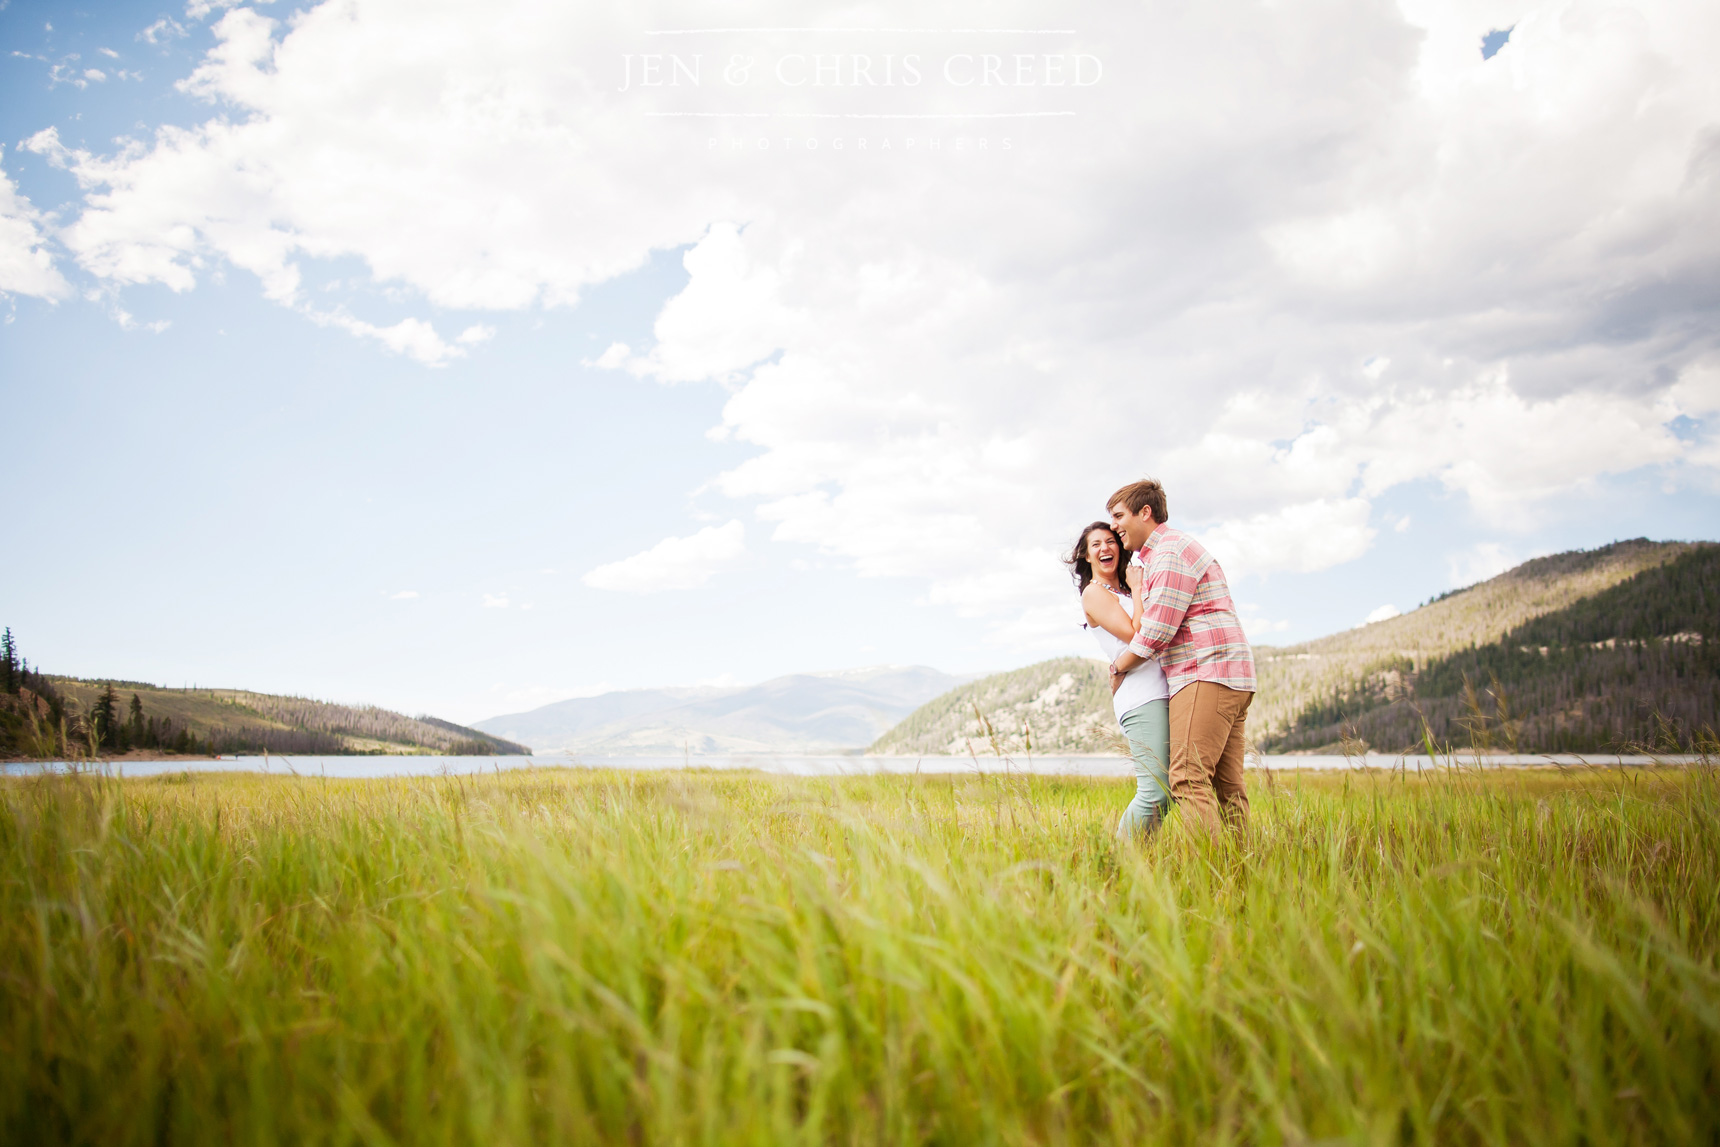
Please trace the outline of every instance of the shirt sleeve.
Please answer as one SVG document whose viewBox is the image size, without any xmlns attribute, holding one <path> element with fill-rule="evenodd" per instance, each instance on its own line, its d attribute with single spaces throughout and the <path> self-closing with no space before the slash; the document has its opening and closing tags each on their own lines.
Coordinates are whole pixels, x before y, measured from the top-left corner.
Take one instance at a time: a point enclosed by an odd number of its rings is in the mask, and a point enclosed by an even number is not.
<svg viewBox="0 0 1720 1147">
<path fill-rule="evenodd" d="M 1180 555 L 1168 555 L 1165 559 L 1154 563 L 1147 571 L 1146 592 L 1147 596 L 1140 629 L 1130 645 L 1130 651 L 1141 657 L 1154 657 L 1169 647 L 1184 623 L 1196 586 L 1192 571 Z"/>
</svg>

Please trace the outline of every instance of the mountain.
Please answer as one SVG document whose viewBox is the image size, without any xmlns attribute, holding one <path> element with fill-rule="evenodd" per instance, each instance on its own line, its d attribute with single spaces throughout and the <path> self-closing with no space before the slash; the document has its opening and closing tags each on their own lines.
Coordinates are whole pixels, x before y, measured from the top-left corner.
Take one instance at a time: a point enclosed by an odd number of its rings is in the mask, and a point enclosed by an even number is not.
<svg viewBox="0 0 1720 1147">
<path fill-rule="evenodd" d="M 1249 713 L 1251 735 L 1265 745 L 1289 747 L 1284 739 L 1294 727 L 1307 725 L 1310 707 L 1363 690 L 1379 690 L 1457 652 L 1498 642 L 1513 629 L 1537 617 L 1565 609 L 1638 575 L 1703 547 L 1682 543 L 1659 543 L 1638 539 L 1584 551 L 1573 551 L 1531 560 L 1487 581 L 1450 593 L 1404 615 L 1289 647 L 1255 646 L 1261 690 Z"/>
<path fill-rule="evenodd" d="M 1264 751 L 1287 752 L 1363 747 L 1394 751 L 1421 746 L 1425 727 L 1437 743 L 1535 752 L 1595 751 L 1631 743 L 1689 744 L 1720 725 L 1720 545 L 1634 540 L 1532 560 L 1483 583 L 1444 595 L 1405 615 L 1289 647 L 1255 646 L 1261 688 L 1248 714 L 1250 739 Z M 984 678 L 931 701 L 875 742 L 874 751 L 896 753 L 986 752 L 994 731 L 1004 752 L 1022 752 L 1030 725 L 1036 752 L 1075 752 L 1101 746 L 1113 727 L 1101 664 L 1071 657 Z"/>
<path fill-rule="evenodd" d="M 266 751 L 281 754 L 347 755 L 362 754 L 513 755 L 530 753 L 524 746 L 434 717 L 412 717 L 372 706 L 346 706 L 302 698 L 223 689 L 170 689 L 139 682 L 61 677 L 27 669 L 17 657 L 8 630 L 4 657 L 0 657 L 0 755 L 41 758 L 104 757 L 132 750 L 205 754 Z"/>
<path fill-rule="evenodd" d="M 215 753 L 255 751 L 325 755 L 362 754 L 517 755 L 530 753 L 527 747 L 434 717 L 415 718 L 374 706 L 349 706 L 296 697 L 225 689 L 167 689 L 136 683 L 114 683 L 119 704 L 128 707 L 130 696 L 137 695 L 146 718 L 163 719 L 209 745 Z M 57 690 L 84 713 L 97 703 L 108 681 L 50 678 Z"/>
<path fill-rule="evenodd" d="M 1543 603 L 1574 582 L 1612 583 L 1552 609 L 1494 610 L 1481 640 L 1433 655 L 1402 640 L 1398 650 L 1377 648 L 1370 656 L 1345 659 L 1310 644 L 1298 649 L 1329 664 L 1316 676 L 1322 686 L 1292 693 L 1280 685 L 1270 712 L 1290 716 L 1260 727 L 1255 739 L 1268 751 L 1312 750 L 1346 742 L 1392 751 L 1421 744 L 1425 730 L 1435 742 L 1532 752 L 1604 751 L 1638 743 L 1672 751 L 1714 739 L 1720 711 L 1720 545 L 1650 547 L 1644 543 L 1623 543 L 1609 548 L 1533 561 L 1494 580 L 1523 590 L 1521 598 Z M 1465 606 L 1463 594 L 1428 607 Z M 1282 701 L 1288 694 L 1302 703 L 1293 709 Z"/>
<path fill-rule="evenodd" d="M 920 704 L 959 683 L 962 679 L 926 667 L 880 667 L 858 670 L 785 676 L 748 687 L 631 690 L 557 702 L 523 713 L 500 716 L 475 723 L 475 728 L 546 751 L 559 750 L 604 755 L 666 755 L 729 752 L 848 752 L 862 748 Z"/>
<path fill-rule="evenodd" d="M 1117 746 L 1105 663 L 1096 659 L 1065 656 L 966 683 L 927 702 L 873 743 L 869 751 L 876 754 L 903 755 L 1066 753 L 1111 751 Z"/>
</svg>

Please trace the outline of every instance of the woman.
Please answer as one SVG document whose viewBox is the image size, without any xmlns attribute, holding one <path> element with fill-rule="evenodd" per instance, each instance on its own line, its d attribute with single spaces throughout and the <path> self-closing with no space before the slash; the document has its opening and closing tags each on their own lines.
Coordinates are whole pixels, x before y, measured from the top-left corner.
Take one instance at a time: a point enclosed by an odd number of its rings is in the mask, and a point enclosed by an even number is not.
<svg viewBox="0 0 1720 1147">
<path fill-rule="evenodd" d="M 1158 662 L 1149 659 L 1125 675 L 1113 694 L 1113 706 L 1135 763 L 1138 789 L 1119 822 L 1118 833 L 1122 836 L 1149 835 L 1157 828 L 1169 806 L 1169 753 L 1168 686 Z M 1092 629 L 1107 660 L 1114 661 L 1134 637 L 1135 625 L 1129 609 L 1133 600 L 1131 572 L 1120 537 L 1107 522 L 1095 522 L 1085 529 L 1068 559 L 1080 594 L 1088 628 Z"/>
</svg>

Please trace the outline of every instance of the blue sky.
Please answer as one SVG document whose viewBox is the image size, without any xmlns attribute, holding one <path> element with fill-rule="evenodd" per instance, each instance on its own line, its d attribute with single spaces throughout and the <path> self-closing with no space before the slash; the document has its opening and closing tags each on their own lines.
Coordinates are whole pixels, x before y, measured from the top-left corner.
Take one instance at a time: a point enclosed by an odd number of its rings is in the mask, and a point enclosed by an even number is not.
<svg viewBox="0 0 1720 1147">
<path fill-rule="evenodd" d="M 0 383 L 13 492 L 0 609 L 30 658 L 52 671 L 294 692 L 474 720 L 578 693 L 897 662 L 976 672 L 1088 649 L 1055 555 L 1116 484 L 1150 471 L 1168 482 L 1174 515 L 1226 563 L 1256 642 L 1290 643 L 1346 627 L 1543 553 L 1630 537 L 1713 538 L 1718 532 L 1715 187 L 1713 21 L 1696 5 L 1641 5 L 1634 39 L 1590 28 L 1583 5 L 1356 6 L 1339 14 L 1276 14 L 1245 31 L 1205 27 L 1173 8 L 1092 8 L 1069 39 L 1051 7 L 917 7 L 914 27 L 1047 27 L 1031 51 L 1101 59 L 1104 79 L 1081 91 L 954 86 L 937 60 L 1016 56 L 1020 43 L 929 34 L 914 42 L 929 79 L 914 91 L 788 89 L 755 75 L 747 87 L 618 94 L 620 56 L 660 48 L 659 30 L 704 28 L 698 6 L 437 10 L 361 1 L 342 23 L 318 6 L 73 7 L 13 1 L 0 9 L 0 166 L 9 182 L 0 266 Z M 762 33 L 707 49 L 768 60 L 828 46 Z M 1613 110 L 1638 84 L 1655 90 L 1659 111 L 1622 124 Z M 843 30 L 843 51 L 882 54 L 901 45 Z M 787 21 L 761 3 L 733 23 L 765 29 Z M 1484 61 L 1479 37 L 1514 25 L 1510 42 Z M 884 10 L 834 26 L 895 27 Z M 1334 79 L 1318 32 L 1349 71 Z"/>
</svg>

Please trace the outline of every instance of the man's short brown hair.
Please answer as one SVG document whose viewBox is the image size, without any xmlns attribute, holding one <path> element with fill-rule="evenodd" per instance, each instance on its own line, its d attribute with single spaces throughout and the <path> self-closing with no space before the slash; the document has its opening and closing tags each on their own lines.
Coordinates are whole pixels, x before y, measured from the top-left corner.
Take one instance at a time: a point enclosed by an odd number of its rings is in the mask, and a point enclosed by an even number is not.
<svg viewBox="0 0 1720 1147">
<path fill-rule="evenodd" d="M 1161 524 L 1168 520 L 1165 491 L 1156 480 L 1149 478 L 1128 484 L 1117 490 L 1106 503 L 1107 511 L 1120 503 L 1125 504 L 1131 514 L 1139 514 L 1144 506 L 1150 508 L 1155 522 Z"/>
</svg>

